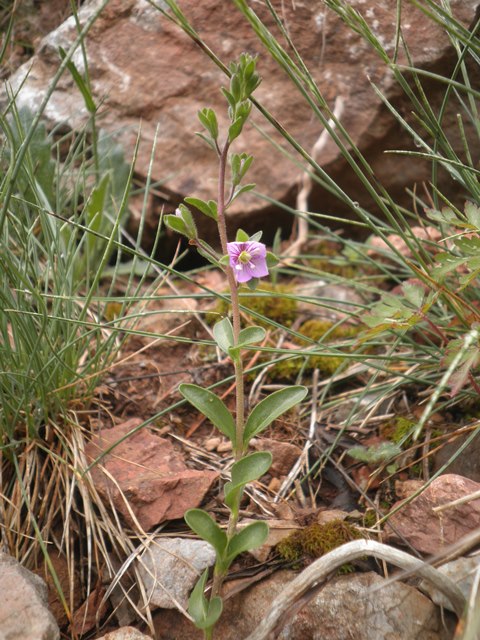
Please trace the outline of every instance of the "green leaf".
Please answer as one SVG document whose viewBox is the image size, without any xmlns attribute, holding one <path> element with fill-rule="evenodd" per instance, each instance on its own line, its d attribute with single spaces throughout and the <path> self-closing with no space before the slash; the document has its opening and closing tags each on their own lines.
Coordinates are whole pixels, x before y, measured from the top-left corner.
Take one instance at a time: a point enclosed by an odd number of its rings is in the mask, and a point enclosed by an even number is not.
<svg viewBox="0 0 480 640">
<path fill-rule="evenodd" d="M 240 101 L 242 97 L 242 93 L 241 84 L 238 75 L 234 74 L 231 78 L 230 87 L 230 91 L 232 95 L 235 100 L 235 102 L 239 102 Z"/>
<path fill-rule="evenodd" d="M 203 250 L 202 255 L 206 255 L 207 259 L 211 262 L 217 266 L 221 256 L 219 256 L 215 250 L 205 241 L 200 238 L 196 238 L 196 246 L 198 251 Z"/>
<path fill-rule="evenodd" d="M 234 341 L 233 328 L 229 319 L 226 317 L 215 324 L 213 328 L 213 335 L 216 342 L 219 347 L 223 351 L 228 354 L 229 348 L 234 345 Z"/>
<path fill-rule="evenodd" d="M 246 551 L 260 547 L 267 539 L 269 531 L 269 526 L 264 522 L 260 521 L 248 525 L 239 531 L 230 541 L 227 548 L 227 556 L 226 560 L 229 564 L 240 554 Z"/>
<path fill-rule="evenodd" d="M 355 459 L 370 464 L 374 464 L 387 461 L 401 454 L 403 449 L 397 444 L 390 442 L 384 442 L 377 445 L 373 445 L 367 448 L 360 446 L 356 446 L 348 449 L 348 454 Z"/>
<path fill-rule="evenodd" d="M 478 256 L 480 251 L 480 238 L 476 237 L 469 238 L 467 237 L 463 237 L 461 238 L 457 238 L 454 240 L 455 244 L 460 251 L 468 256 Z"/>
<path fill-rule="evenodd" d="M 202 248 L 202 247 L 199 240 L 199 244 L 197 244 L 196 248 L 197 252 L 209 262 L 217 267 L 219 266 L 219 261 L 209 252 Z"/>
<path fill-rule="evenodd" d="M 228 132 L 228 139 L 230 143 L 237 138 L 240 134 L 243 128 L 245 122 L 245 118 L 239 116 L 230 126 Z"/>
<path fill-rule="evenodd" d="M 172 230 L 176 232 L 186 236 L 188 238 L 190 237 L 187 230 L 185 223 L 181 218 L 173 214 L 168 215 L 164 216 L 164 221 L 166 226 Z"/>
<path fill-rule="evenodd" d="M 402 290 L 405 296 L 405 300 L 411 304 L 416 307 L 420 307 L 423 303 L 425 298 L 426 293 L 423 287 L 416 284 L 405 282 L 402 286 Z"/>
<path fill-rule="evenodd" d="M 250 183 L 245 185 L 236 187 L 233 195 L 230 201 L 230 203 L 231 203 L 243 193 L 253 190 L 256 186 L 256 184 L 254 183 Z"/>
<path fill-rule="evenodd" d="M 238 513 L 239 505 L 244 486 L 249 483 L 252 482 L 265 475 L 270 467 L 272 460 L 272 456 L 270 452 L 255 452 L 240 459 L 232 466 L 231 477 L 231 481 L 226 483 L 224 487 L 225 499 L 225 503 L 234 513 Z"/>
<path fill-rule="evenodd" d="M 251 291 L 255 291 L 259 283 L 259 279 L 257 278 L 253 278 L 246 282 L 248 289 L 250 289 Z"/>
<path fill-rule="evenodd" d="M 266 257 L 266 261 L 268 269 L 271 269 L 278 265 L 279 261 L 278 257 L 273 253 L 268 251 L 267 250 Z"/>
<path fill-rule="evenodd" d="M 205 251 L 209 251 L 217 260 L 218 261 L 219 260 L 221 256 L 214 250 L 212 246 L 205 241 L 199 238 L 198 237 L 197 242 Z"/>
<path fill-rule="evenodd" d="M 195 135 L 202 139 L 209 146 L 216 152 L 217 152 L 217 150 L 213 140 L 204 134 L 200 132 L 195 132 Z"/>
<path fill-rule="evenodd" d="M 475 229 L 480 230 L 480 208 L 475 204 L 471 202 L 467 201 L 465 204 L 464 210 L 468 221 Z"/>
<path fill-rule="evenodd" d="M 99 224 L 91 226 L 91 224 L 98 213 L 101 213 L 104 207 L 108 187 L 110 180 L 109 174 L 107 172 L 91 192 L 86 208 L 87 220 L 87 226 L 95 231 L 99 231 Z"/>
<path fill-rule="evenodd" d="M 240 331 L 238 345 L 240 347 L 242 347 L 262 342 L 265 337 L 266 333 L 265 329 L 256 325 L 251 327 L 247 327 Z"/>
<path fill-rule="evenodd" d="M 247 63 L 244 70 L 244 75 L 245 79 L 251 79 L 255 71 L 256 65 L 256 58 L 251 58 Z"/>
<path fill-rule="evenodd" d="M 235 241 L 238 242 L 246 242 L 250 240 L 250 239 L 247 233 L 241 229 L 238 229 L 236 233 L 236 237 Z"/>
<path fill-rule="evenodd" d="M 440 211 L 433 209 L 426 209 L 425 211 L 429 219 L 445 224 L 450 225 L 458 226 L 458 223 L 463 223 L 463 221 L 459 219 L 453 210 L 449 207 L 445 207 Z"/>
<path fill-rule="evenodd" d="M 85 103 L 85 105 L 89 113 L 94 114 L 97 109 L 91 93 L 86 83 L 73 61 L 70 60 L 67 64 L 67 67 L 77 87 L 81 93 Z M 66 56 L 65 50 L 61 47 L 59 48 L 60 57 L 64 60 Z"/>
<path fill-rule="evenodd" d="M 246 484 L 255 481 L 267 473 L 272 461 L 272 454 L 267 451 L 259 451 L 250 454 L 240 459 L 232 465 L 231 474 L 231 481 L 229 484 L 235 485 Z"/>
<path fill-rule="evenodd" d="M 188 612 L 194 620 L 195 625 L 199 628 L 204 628 L 201 626 L 206 619 L 207 615 L 208 603 L 204 594 L 208 573 L 208 567 L 203 573 L 197 582 L 188 600 Z"/>
<path fill-rule="evenodd" d="M 206 113 L 206 109 L 202 109 L 198 111 L 197 115 L 200 122 L 205 128 L 205 129 L 209 130 L 209 128 L 210 124 Z"/>
<path fill-rule="evenodd" d="M 212 217 L 216 220 L 218 217 L 218 210 L 216 201 L 212 200 L 210 200 L 209 199 L 208 204 L 212 213 Z"/>
<path fill-rule="evenodd" d="M 263 235 L 263 231 L 258 231 L 249 238 L 250 241 L 254 241 L 259 242 L 261 239 Z"/>
<path fill-rule="evenodd" d="M 102 222 L 102 218 L 106 200 L 108 189 L 110 182 L 110 174 L 106 173 L 100 181 L 92 191 L 85 209 L 86 215 L 86 226 L 91 230 L 95 232 L 101 232 Z M 98 243 L 98 238 L 92 234 L 87 234 L 87 243 L 89 251 L 94 251 L 96 246 L 103 250 L 102 243 Z"/>
<path fill-rule="evenodd" d="M 241 179 L 245 176 L 253 161 L 253 156 L 246 154 L 242 154 L 242 163 L 240 171 L 240 175 L 239 173 Z"/>
<path fill-rule="evenodd" d="M 307 388 L 301 385 L 297 385 L 282 389 L 273 393 L 256 405 L 250 414 L 245 424 L 244 437 L 244 446 L 248 445 L 249 440 L 262 431 L 277 418 L 284 413 L 303 400 L 308 392 Z"/>
<path fill-rule="evenodd" d="M 204 108 L 197 113 L 198 117 L 201 123 L 210 134 L 214 141 L 218 136 L 218 124 L 216 116 L 214 111 L 210 108 Z"/>
<path fill-rule="evenodd" d="M 198 198 L 192 197 L 186 197 L 184 201 L 197 209 L 203 214 L 216 220 L 217 218 L 216 207 L 215 210 L 211 210 L 210 204 Z"/>
<path fill-rule="evenodd" d="M 227 101 L 229 105 L 233 110 L 235 107 L 236 103 L 235 99 L 229 91 L 223 87 L 222 86 L 221 91 L 227 100 Z"/>
<path fill-rule="evenodd" d="M 58 195 L 56 194 L 58 165 L 52 159 L 55 155 L 54 147 L 43 123 L 39 123 L 29 144 L 28 154 L 31 158 L 31 166 L 33 172 L 30 176 L 30 168 L 27 172 L 29 177 L 25 173 L 25 178 L 20 178 L 17 188 L 21 189 L 25 202 L 37 202 L 37 195 L 31 192 L 33 186 L 27 186 L 26 181 L 30 184 L 33 180 L 42 193 L 42 199 L 46 198 L 48 205 L 44 202 L 42 205 L 54 210 Z M 27 107 L 20 107 L 11 122 L 11 132 L 16 148 L 24 143 L 25 132 L 30 131 L 36 114 Z M 69 235 L 75 232 L 66 225 L 65 232 Z M 6 159 L 4 155 L 5 149 L 1 153 L 4 160 Z M 2 172 L 7 168 L 2 165 Z"/>
<path fill-rule="evenodd" d="M 432 275 L 436 278 L 442 278 L 452 271 L 456 271 L 459 267 L 463 266 L 467 259 L 466 257 L 456 258 L 450 253 L 444 253 L 436 254 L 435 259 L 439 264 L 435 266 L 432 270 Z"/>
<path fill-rule="evenodd" d="M 232 179 L 233 184 L 236 185 L 240 182 L 240 177 L 241 159 L 239 154 L 232 154 L 230 158 L 231 169 Z"/>
<path fill-rule="evenodd" d="M 242 127 L 248 118 L 250 114 L 252 108 L 252 104 L 249 100 L 245 100 L 237 105 L 236 110 L 236 118 L 242 120 Z"/>
<path fill-rule="evenodd" d="M 208 109 L 208 118 L 210 126 L 210 132 L 213 138 L 213 139 L 217 139 L 219 130 L 218 129 L 218 121 L 215 113 L 212 109 Z"/>
<path fill-rule="evenodd" d="M 188 509 L 184 515 L 184 518 L 189 527 L 202 539 L 211 544 L 220 558 L 224 555 L 228 541 L 226 534 L 218 525 L 208 513 L 200 509 Z"/>
<path fill-rule="evenodd" d="M 179 386 L 179 391 L 185 398 L 189 402 L 202 413 L 225 435 L 230 439 L 235 447 L 235 423 L 232 416 L 223 401 L 212 392 L 197 385 L 184 383 Z"/>
<path fill-rule="evenodd" d="M 213 597 L 209 602 L 204 595 L 208 573 L 208 569 L 206 569 L 195 586 L 189 598 L 188 607 L 188 612 L 193 619 L 196 627 L 200 629 L 207 629 L 214 626 L 222 613 L 223 605 L 222 599 L 218 596 Z"/>
<path fill-rule="evenodd" d="M 197 229 L 191 211 L 184 204 L 180 204 L 178 208 L 180 212 L 182 220 L 184 221 L 187 233 L 189 238 L 193 239 L 197 237 Z"/>
<path fill-rule="evenodd" d="M 252 94 L 259 85 L 261 81 L 260 77 L 256 74 L 247 82 L 246 93 L 249 97 Z"/>
<path fill-rule="evenodd" d="M 214 626 L 220 617 L 222 613 L 223 609 L 223 603 L 222 598 L 218 596 L 214 596 L 208 603 L 208 608 L 207 615 L 205 621 L 205 627 L 200 627 L 204 629 L 209 628 Z"/>
</svg>

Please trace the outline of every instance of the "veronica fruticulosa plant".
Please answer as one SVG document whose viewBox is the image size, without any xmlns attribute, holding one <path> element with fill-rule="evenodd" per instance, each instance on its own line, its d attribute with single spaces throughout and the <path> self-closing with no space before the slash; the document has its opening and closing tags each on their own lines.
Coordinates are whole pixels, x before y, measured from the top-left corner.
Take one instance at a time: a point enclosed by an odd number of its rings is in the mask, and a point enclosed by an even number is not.
<svg viewBox="0 0 480 640">
<path fill-rule="evenodd" d="M 214 339 L 219 348 L 229 356 L 234 367 L 236 396 L 235 417 L 215 393 L 195 384 L 180 384 L 180 392 L 193 406 L 201 412 L 231 441 L 235 460 L 231 470 L 230 480 L 224 485 L 224 501 L 230 512 L 227 530 L 220 527 L 205 510 L 191 509 L 185 513 L 185 521 L 195 533 L 214 547 L 216 555 L 212 586 L 207 599 L 205 591 L 209 570 L 204 572 L 190 596 L 188 611 L 197 627 L 204 630 L 205 639 L 212 638 L 214 626 L 222 612 L 221 586 L 232 562 L 240 553 L 259 547 L 267 539 L 268 527 L 261 520 L 238 529 L 239 510 L 245 486 L 266 474 L 273 458 L 269 452 L 248 452 L 250 440 L 259 434 L 278 417 L 301 401 L 308 392 L 304 386 L 292 386 L 276 391 L 261 401 L 245 417 L 244 379 L 242 359 L 242 349 L 262 342 L 266 331 L 258 326 L 241 327 L 238 285 L 246 284 L 254 290 L 260 278 L 267 277 L 270 269 L 278 262 L 261 241 L 262 232 L 249 237 L 242 229 L 237 232 L 235 241 L 228 241 L 226 214 L 228 207 L 243 193 L 254 188 L 255 184 L 242 184 L 254 158 L 246 153 L 231 153 L 232 142 L 240 135 L 252 109 L 250 97 L 261 81 L 256 71 L 256 59 L 247 54 L 242 54 L 238 62 L 230 64 L 230 87 L 221 89 L 228 103 L 229 129 L 224 139 L 220 140 L 217 116 L 211 108 L 204 108 L 197 114 L 204 129 L 199 135 L 217 155 L 219 167 L 218 192 L 217 200 L 206 201 L 193 197 L 187 197 L 174 214 L 164 217 L 168 227 L 184 235 L 200 254 L 225 272 L 231 303 L 231 318 L 225 317 L 213 326 Z M 189 205 L 217 222 L 222 256 L 199 236 Z"/>
</svg>

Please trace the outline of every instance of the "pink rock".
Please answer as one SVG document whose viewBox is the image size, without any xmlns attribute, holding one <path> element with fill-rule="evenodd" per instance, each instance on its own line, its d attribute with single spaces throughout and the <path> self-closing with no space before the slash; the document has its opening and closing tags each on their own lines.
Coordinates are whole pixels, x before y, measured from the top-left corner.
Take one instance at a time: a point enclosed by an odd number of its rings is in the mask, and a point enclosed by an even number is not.
<svg viewBox="0 0 480 640">
<path fill-rule="evenodd" d="M 192 136 L 198 130 L 197 111 L 205 105 L 216 109 L 222 131 L 227 126 L 225 100 L 218 88 L 228 83 L 225 76 L 189 38 L 144 0 L 111 0 L 86 38 L 91 84 L 96 103 L 102 105 L 101 127 L 118 139 L 130 158 L 142 123 L 136 169 L 138 175 L 148 176 L 153 141 L 160 125 L 151 179 L 162 181 L 165 199 L 155 201 L 151 213 L 157 223 L 163 203 L 173 213 L 176 201 L 189 194 L 206 199 L 215 197 L 216 164 L 206 146 Z M 372 47 L 342 21 L 322 0 L 311 0 L 302 3 L 282 2 L 275 4 L 298 50 L 317 83 L 322 96 L 332 108 L 339 96 L 343 101 L 340 119 L 348 134 L 372 168 L 375 178 L 401 203 L 412 206 L 405 187 L 431 179 L 431 166 L 420 158 L 383 153 L 387 149 L 416 149 L 372 89 L 371 81 L 412 124 L 411 104 L 393 78 L 390 67 L 382 63 Z M 311 150 L 324 128 L 276 62 L 264 50 L 249 25 L 231 3 L 214 0 L 183 0 L 181 7 L 188 20 L 227 65 L 243 51 L 259 54 L 258 70 L 264 80 L 254 95 L 304 148 Z M 35 111 L 42 101 L 58 68 L 58 46 L 68 48 L 78 35 L 76 22 L 70 18 L 43 40 L 36 54 L 10 78 L 14 92 L 20 89 L 16 107 L 27 105 Z M 456 59 L 452 45 L 444 30 L 409 1 L 402 4 L 402 34 L 415 67 L 450 72 Z M 272 148 L 256 129 L 247 124 L 239 151 L 246 150 L 255 157 L 254 179 L 258 191 L 293 205 L 302 170 L 293 168 L 289 157 L 278 152 L 272 163 Z M 81 130 L 90 118 L 71 74 L 65 73 L 50 99 L 44 114 L 52 126 L 60 124 Z M 241 227 L 275 229 L 281 224 L 291 224 L 290 216 L 248 193 L 228 209 Z M 393 55 L 396 42 L 394 4 L 391 0 L 351 0 L 352 9 L 360 12 L 389 53 Z M 352 199 L 369 208 L 371 204 L 364 187 L 331 139 L 318 159 L 322 167 Z M 333 211 L 338 216 L 348 212 L 337 197 L 317 184 L 310 195 L 310 210 Z M 456 119 L 458 104 L 452 99 L 447 105 L 442 124 L 446 136 L 460 153 L 464 150 Z M 474 23 L 478 0 L 450 0 L 453 16 L 465 28 Z M 445 89 L 442 83 L 429 83 L 428 96 L 434 110 L 442 104 Z M 254 110 L 252 117 L 278 144 L 285 144 L 276 131 Z M 265 3 L 255 3 L 255 10 L 271 29 L 274 23 Z M 93 1 L 83 3 L 78 15 L 82 26 L 97 5 Z M 475 138 L 474 126 L 465 118 L 466 138 Z M 203 215 L 198 220 L 213 237 L 213 227 Z M 400 47 L 398 63 L 409 64 L 404 50 Z M 76 64 L 81 65 L 81 55 L 75 57 Z M 444 194 L 449 184 L 441 184 Z"/>
<path fill-rule="evenodd" d="M 156 436 L 146 428 L 141 429 L 131 435 L 126 435 L 141 423 L 141 419 L 133 418 L 113 428 L 94 434 L 86 449 L 87 462 L 90 464 L 113 445 L 120 442 L 100 460 L 91 470 L 92 478 L 99 493 L 107 504 L 111 501 L 117 510 L 129 524 L 133 524 L 132 512 L 144 530 L 148 530 L 164 521 L 181 518 L 187 509 L 199 506 L 214 480 L 218 477 L 218 473 L 213 471 L 192 470 L 186 467 L 182 454 L 177 451 L 169 440 Z"/>
<path fill-rule="evenodd" d="M 436 507 L 451 502 L 480 490 L 480 483 L 471 480 L 455 474 L 440 475 L 421 495 L 402 508 L 390 518 L 386 529 L 389 539 L 401 541 L 401 535 L 417 550 L 426 554 L 436 554 L 480 526 L 480 498 L 437 512 L 432 509 Z M 403 502 L 397 502 L 392 508 L 394 509 Z"/>
</svg>

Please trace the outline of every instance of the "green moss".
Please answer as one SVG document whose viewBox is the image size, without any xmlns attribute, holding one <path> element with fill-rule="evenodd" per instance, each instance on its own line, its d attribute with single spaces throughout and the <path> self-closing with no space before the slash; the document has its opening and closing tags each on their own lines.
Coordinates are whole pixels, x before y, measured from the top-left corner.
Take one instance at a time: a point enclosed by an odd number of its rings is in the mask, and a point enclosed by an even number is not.
<svg viewBox="0 0 480 640">
<path fill-rule="evenodd" d="M 403 416 L 398 416 L 395 420 L 395 427 L 391 437 L 392 441 L 397 444 L 403 444 L 410 440 L 412 433 L 413 429 L 416 425 L 416 421 L 410 419 Z"/>
<path fill-rule="evenodd" d="M 325 376 L 329 376 L 333 375 L 340 365 L 344 362 L 345 358 L 337 355 L 327 356 L 314 356 L 307 358 L 297 358 L 280 362 L 272 370 L 273 376 L 288 380 L 294 379 L 298 374 L 302 367 L 308 372 L 317 369 Z M 343 323 L 337 324 L 330 320 L 326 319 L 311 319 L 302 324 L 297 332 L 316 342 L 325 337 L 324 341 L 325 345 L 331 344 L 332 341 L 352 338 L 358 334 L 360 330 L 360 326 Z M 311 342 L 306 339 L 302 345 L 311 346 Z"/>
<path fill-rule="evenodd" d="M 343 339 L 356 336 L 360 330 L 359 326 L 345 323 L 337 324 L 330 320 L 326 319 L 311 319 L 302 324 L 299 330 L 299 332 L 307 338 L 317 341 L 319 340 L 328 333 L 328 339 Z"/>
<path fill-rule="evenodd" d="M 290 327 L 297 315 L 297 301 L 292 297 L 286 297 L 284 294 L 292 295 L 294 292 L 293 287 L 284 285 L 261 285 L 256 289 L 255 293 L 250 292 L 247 288 L 240 289 L 240 304 L 248 309 L 276 322 L 282 326 Z M 206 320 L 212 323 L 218 320 L 219 315 L 223 315 L 227 313 L 229 309 L 229 304 L 223 300 L 218 300 L 214 313 L 209 313 Z M 252 317 L 253 322 L 258 325 L 266 326 L 272 326 L 267 322 L 263 322 L 256 317 Z M 273 295 L 264 295 L 269 293 Z"/>
<path fill-rule="evenodd" d="M 343 247 L 341 243 L 329 240 L 324 240 L 319 242 L 314 246 L 309 249 L 316 257 L 308 260 L 307 264 L 310 268 L 342 277 L 346 279 L 354 279 L 358 274 L 358 267 L 351 264 L 342 254 Z"/>
<path fill-rule="evenodd" d="M 374 510 L 370 509 L 365 512 L 362 519 L 363 521 L 363 526 L 366 528 L 373 528 L 376 524 L 378 519 L 377 514 Z"/>
<path fill-rule="evenodd" d="M 303 562 L 318 558 L 343 544 L 363 537 L 357 528 L 342 520 L 336 519 L 322 525 L 318 524 L 313 524 L 295 532 L 279 543 L 276 548 L 281 557 L 287 561 L 297 563 Z"/>
</svg>

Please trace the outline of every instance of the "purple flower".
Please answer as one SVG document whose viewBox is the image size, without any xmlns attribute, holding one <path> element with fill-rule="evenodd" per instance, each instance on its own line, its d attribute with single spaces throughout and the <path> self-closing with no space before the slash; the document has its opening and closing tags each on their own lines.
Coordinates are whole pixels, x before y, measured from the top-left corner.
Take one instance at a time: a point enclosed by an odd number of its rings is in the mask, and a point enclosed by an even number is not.
<svg viewBox="0 0 480 640">
<path fill-rule="evenodd" d="M 238 283 L 242 283 L 247 282 L 253 278 L 260 278 L 268 275 L 268 270 L 266 262 L 266 245 L 255 241 L 247 241 L 245 242 L 233 242 L 227 243 L 227 248 L 230 265 L 234 271 L 235 277 Z"/>
</svg>

